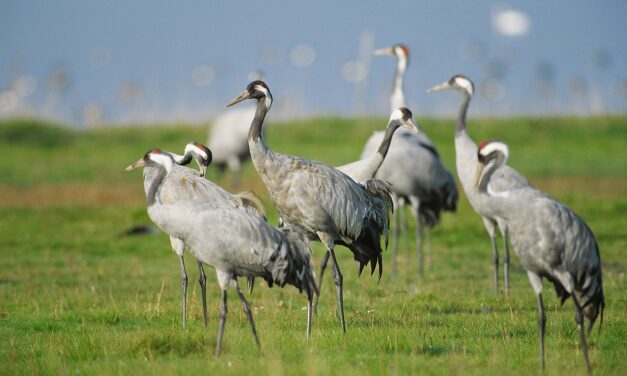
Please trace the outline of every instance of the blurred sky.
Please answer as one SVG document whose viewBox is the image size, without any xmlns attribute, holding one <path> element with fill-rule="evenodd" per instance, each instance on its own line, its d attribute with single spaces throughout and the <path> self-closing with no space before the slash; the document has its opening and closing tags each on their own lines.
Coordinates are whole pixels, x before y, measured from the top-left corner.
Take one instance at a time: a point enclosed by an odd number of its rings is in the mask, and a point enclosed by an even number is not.
<svg viewBox="0 0 627 376">
<path fill-rule="evenodd" d="M 407 44 L 412 54 L 405 84 L 409 107 L 419 115 L 455 115 L 460 98 L 451 94 L 425 94 L 427 88 L 450 78 L 454 73 L 465 73 L 479 88 L 470 113 L 478 115 L 626 113 L 627 102 L 627 0 L 563 1 L 532 0 L 507 3 L 477 0 L 335 1 L 187 1 L 143 0 L 111 1 L 99 0 L 1 0 L 0 5 L 0 116 L 27 114 L 49 117 L 81 126 L 102 122 L 113 123 L 165 121 L 203 121 L 224 110 L 224 105 L 246 87 L 252 70 L 261 70 L 275 98 L 274 117 L 295 117 L 322 114 L 388 114 L 388 100 L 395 64 L 392 57 L 371 57 L 371 50 L 400 42 Z"/>
</svg>

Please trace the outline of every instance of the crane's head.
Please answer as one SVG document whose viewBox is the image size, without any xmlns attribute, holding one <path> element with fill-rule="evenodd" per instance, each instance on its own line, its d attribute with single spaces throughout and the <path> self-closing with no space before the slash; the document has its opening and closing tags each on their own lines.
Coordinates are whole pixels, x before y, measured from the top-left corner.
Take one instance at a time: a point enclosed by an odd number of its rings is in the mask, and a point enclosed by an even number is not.
<svg viewBox="0 0 627 376">
<path fill-rule="evenodd" d="M 153 148 L 146 153 L 142 158 L 135 162 L 125 168 L 125 171 L 130 171 L 137 168 L 142 168 L 148 166 L 161 166 L 165 168 L 169 172 L 173 165 L 174 161 L 171 155 L 157 148 Z"/>
<path fill-rule="evenodd" d="M 405 107 L 400 107 L 392 112 L 389 120 L 388 127 L 393 126 L 397 127 L 402 126 L 416 133 L 416 134 L 420 133 L 419 129 L 413 121 L 412 118 L 412 114 L 410 110 Z"/>
<path fill-rule="evenodd" d="M 427 92 L 434 92 L 446 89 L 452 89 L 460 91 L 467 94 L 472 97 L 474 93 L 474 84 L 470 79 L 463 75 L 457 74 L 447 81 L 433 87 L 427 90 Z"/>
<path fill-rule="evenodd" d="M 409 50 L 407 46 L 403 44 L 396 44 L 390 47 L 377 50 L 374 51 L 374 54 L 378 56 L 394 56 L 398 59 L 402 59 L 408 61 L 410 56 Z"/>
<path fill-rule="evenodd" d="M 498 164 L 499 166 L 505 164 L 509 155 L 509 148 L 505 143 L 498 141 L 491 141 L 485 140 L 480 143 L 477 156 L 478 158 L 478 164 L 475 177 L 475 187 L 478 187 L 481 179 L 481 176 L 485 167 L 490 164 Z"/>
<path fill-rule="evenodd" d="M 209 148 L 202 144 L 192 141 L 187 144 L 185 150 L 185 155 L 191 155 L 199 166 L 201 177 L 205 177 L 207 169 L 212 160 L 212 154 Z"/>
<path fill-rule="evenodd" d="M 268 87 L 264 81 L 257 80 L 250 83 L 244 91 L 237 97 L 230 102 L 227 106 L 228 107 L 232 106 L 246 99 L 256 99 L 259 101 L 263 100 L 266 107 L 269 109 L 272 103 L 272 96 Z"/>
</svg>

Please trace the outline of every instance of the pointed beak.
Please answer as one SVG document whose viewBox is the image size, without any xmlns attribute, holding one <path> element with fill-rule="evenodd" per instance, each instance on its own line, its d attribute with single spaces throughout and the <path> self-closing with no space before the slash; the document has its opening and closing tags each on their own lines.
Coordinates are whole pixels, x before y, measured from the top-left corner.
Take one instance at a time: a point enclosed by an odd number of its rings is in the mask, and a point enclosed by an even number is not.
<svg viewBox="0 0 627 376">
<path fill-rule="evenodd" d="M 127 172 L 137 168 L 141 168 L 145 166 L 145 162 L 142 157 L 142 159 L 139 160 L 133 163 L 125 168 L 124 171 L 128 171 Z"/>
<path fill-rule="evenodd" d="M 450 88 L 451 87 L 448 81 L 447 81 L 432 87 L 427 90 L 427 94 L 428 93 L 439 91 Z"/>
<path fill-rule="evenodd" d="M 200 168 L 200 173 L 202 178 L 206 178 L 207 166 L 201 165 Z"/>
<path fill-rule="evenodd" d="M 411 119 L 407 120 L 408 121 L 403 122 L 403 126 L 408 129 L 412 131 L 417 134 L 421 133 L 420 132 L 419 128 L 416 125 Z"/>
<path fill-rule="evenodd" d="M 230 107 L 250 97 L 250 95 L 247 90 L 244 90 L 241 94 L 230 102 L 226 107 Z"/>
<path fill-rule="evenodd" d="M 392 47 L 388 47 L 390 48 L 379 49 L 374 51 L 374 55 L 381 56 L 396 56 Z"/>
<path fill-rule="evenodd" d="M 477 189 L 480 182 L 480 180 L 485 164 L 482 162 L 478 162 L 478 164 L 476 172 L 474 181 L 474 185 L 475 189 Z"/>
</svg>

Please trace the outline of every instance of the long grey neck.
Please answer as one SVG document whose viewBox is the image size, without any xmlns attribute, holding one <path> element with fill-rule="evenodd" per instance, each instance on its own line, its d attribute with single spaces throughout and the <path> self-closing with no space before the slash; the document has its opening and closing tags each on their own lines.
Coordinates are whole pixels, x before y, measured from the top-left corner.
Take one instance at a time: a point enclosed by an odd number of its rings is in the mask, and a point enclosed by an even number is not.
<svg viewBox="0 0 627 376">
<path fill-rule="evenodd" d="M 467 111 L 470 103 L 471 97 L 467 92 L 464 92 L 463 100 L 458 114 L 456 130 L 456 135 L 462 133 L 462 132 L 467 133 L 466 124 Z"/>
<path fill-rule="evenodd" d="M 487 187 L 489 183 L 492 176 L 497 169 L 503 165 L 505 161 L 503 155 L 499 154 L 492 162 L 488 162 L 487 168 L 484 169 L 484 171 L 479 179 L 479 183 L 477 186 L 477 190 L 482 193 L 487 193 Z"/>
<path fill-rule="evenodd" d="M 393 120 L 388 126 L 384 135 L 384 137 L 377 151 L 384 159 L 387 154 L 391 143 L 392 137 L 394 133 L 400 126 L 400 122 L 397 120 Z"/>
<path fill-rule="evenodd" d="M 248 137 L 250 141 L 257 143 L 259 142 L 266 148 L 263 138 L 262 128 L 265 117 L 269 109 L 266 103 L 267 99 L 258 99 L 257 104 L 255 115 L 251 124 Z"/>
<path fill-rule="evenodd" d="M 188 152 L 183 155 L 179 155 L 171 152 L 169 152 L 175 162 L 176 163 L 180 165 L 187 165 L 191 162 L 192 158 L 192 156 L 191 152 Z"/>
<path fill-rule="evenodd" d="M 157 197 L 159 189 L 164 180 L 167 175 L 167 172 L 165 168 L 161 166 L 156 166 L 154 167 L 145 167 L 144 169 L 145 189 L 147 202 L 147 206 L 149 207 L 157 203 Z"/>
</svg>

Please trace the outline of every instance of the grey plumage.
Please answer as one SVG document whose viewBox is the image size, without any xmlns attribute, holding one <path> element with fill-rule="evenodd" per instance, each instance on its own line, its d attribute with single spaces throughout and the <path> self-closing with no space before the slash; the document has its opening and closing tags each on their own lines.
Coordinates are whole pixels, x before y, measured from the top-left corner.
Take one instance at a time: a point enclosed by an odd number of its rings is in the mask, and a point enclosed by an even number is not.
<svg viewBox="0 0 627 376">
<path fill-rule="evenodd" d="M 375 176 L 391 183 L 394 202 L 397 208 L 393 221 L 393 236 L 392 275 L 396 275 L 396 260 L 398 250 L 400 223 L 404 222 L 403 209 L 406 203 L 410 204 L 412 214 L 417 222 L 416 231 L 416 238 L 419 262 L 419 271 L 421 278 L 424 274 L 423 269 L 422 227 L 426 226 L 428 231 L 439 222 L 441 210 L 455 211 L 458 197 L 457 189 L 453 177 L 441 161 L 438 151 L 427 135 L 422 132 L 416 134 L 405 129 L 400 129 L 393 135 L 390 150 Z M 396 57 L 397 64 L 392 93 L 390 99 L 392 109 L 406 106 L 403 85 L 404 74 L 409 62 L 409 49 L 404 45 L 398 44 L 391 47 L 375 51 L 376 55 L 388 55 Z M 373 154 L 384 138 L 384 132 L 375 132 L 368 140 L 361 154 L 362 159 Z"/>
<path fill-rule="evenodd" d="M 494 217 L 481 201 L 473 186 L 476 168 L 478 147 L 468 134 L 466 123 L 466 116 L 470 101 L 474 92 L 474 85 L 470 79 L 461 75 L 456 75 L 449 80 L 428 90 L 428 92 L 432 92 L 447 89 L 453 89 L 459 91 L 463 94 L 463 100 L 459 111 L 455 133 L 455 145 L 457 173 L 467 198 L 473 208 L 481 217 L 491 240 L 494 270 L 493 281 L 495 292 L 498 293 L 498 277 L 499 257 L 496 242 L 496 232 L 497 226 L 502 234 L 505 249 L 504 258 L 504 291 L 507 296 L 509 289 L 509 251 L 506 226 Z M 493 183 L 505 189 L 511 189 L 529 185 L 527 179 L 509 166 L 504 165 L 494 172 Z"/>
<path fill-rule="evenodd" d="M 249 98 L 257 100 L 257 110 L 249 131 L 249 146 L 253 163 L 268 191 L 274 205 L 282 219 L 297 231 L 306 234 L 308 238 L 323 241 L 328 251 L 324 258 L 332 257 L 337 300 L 339 305 L 342 328 L 345 333 L 345 325 L 343 307 L 343 278 L 338 266 L 333 249 L 335 244 L 346 245 L 352 252 L 361 269 L 370 262 L 373 273 L 378 263 L 380 277 L 382 270 L 380 237 L 388 232 L 388 208 L 389 194 L 384 184 L 359 184 L 343 173 L 327 165 L 309 160 L 272 151 L 266 144 L 262 135 L 262 124 L 272 103 L 272 96 L 266 84 L 261 81 L 254 81 L 248 85 L 246 90 L 229 104 L 230 106 Z"/>
<path fill-rule="evenodd" d="M 262 206 L 251 200 L 248 193 L 237 195 L 232 195 L 212 182 L 203 178 L 206 169 L 211 160 L 211 153 L 204 145 L 193 142 L 186 144 L 185 153 L 181 156 L 170 152 L 166 152 L 176 163 L 170 174 L 163 180 L 157 196 L 163 204 L 175 204 L 183 201 L 200 199 L 219 204 L 223 204 L 249 211 L 262 217 L 266 215 Z M 185 248 L 185 243 L 179 239 L 171 237 L 170 242 L 173 250 L 179 258 L 182 280 L 182 327 L 186 329 L 186 295 L 188 280 L 183 256 Z M 148 201 L 156 192 L 149 191 L 159 173 L 159 169 L 152 166 L 143 169 L 144 181 L 144 188 Z M 201 262 L 198 263 L 200 276 L 199 281 L 203 304 L 203 314 L 205 325 L 207 325 L 206 292 L 206 279 Z M 201 172 L 179 165 L 178 163 L 185 164 L 191 162 L 192 158 L 200 165 Z M 134 164 L 127 167 L 127 171 L 138 166 Z"/>
<path fill-rule="evenodd" d="M 182 240 L 196 259 L 215 268 L 222 293 L 222 305 L 218 333 L 216 355 L 220 353 L 224 326 L 226 318 L 226 290 L 229 285 L 234 285 L 247 316 L 257 344 L 259 343 L 250 308 L 238 285 L 237 276 L 262 277 L 271 286 L 275 283 L 282 287 L 286 284 L 290 284 L 307 293 L 309 301 L 307 334 L 310 334 L 311 308 L 313 295 L 317 290 L 313 269 L 310 260 L 310 252 L 306 240 L 291 232 L 275 229 L 254 213 L 242 210 L 227 203 L 217 203 L 199 199 L 187 200 L 174 203 L 166 203 L 161 200 L 160 192 L 171 176 L 179 168 L 168 154 L 153 148 L 138 162 L 138 167 L 154 170 L 154 179 L 149 183 L 148 212 L 150 219 L 172 238 Z"/>
<path fill-rule="evenodd" d="M 602 321 L 605 304 L 603 290 L 600 254 L 597 242 L 592 232 L 585 222 L 569 208 L 543 192 L 530 185 L 515 187 L 504 187 L 492 181 L 497 170 L 506 162 L 508 155 L 508 147 L 500 142 L 482 143 L 478 152 L 477 193 L 487 208 L 496 217 L 505 224 L 513 247 L 527 273 L 538 300 L 541 364 L 544 369 L 544 346 L 545 318 L 542 297 L 542 278 L 548 279 L 554 286 L 562 305 L 568 297 L 572 297 L 576 311 L 576 321 L 579 327 L 582 347 L 587 368 L 591 371 L 583 325 L 583 315 L 589 319 L 588 335 L 599 314 Z"/>
</svg>

